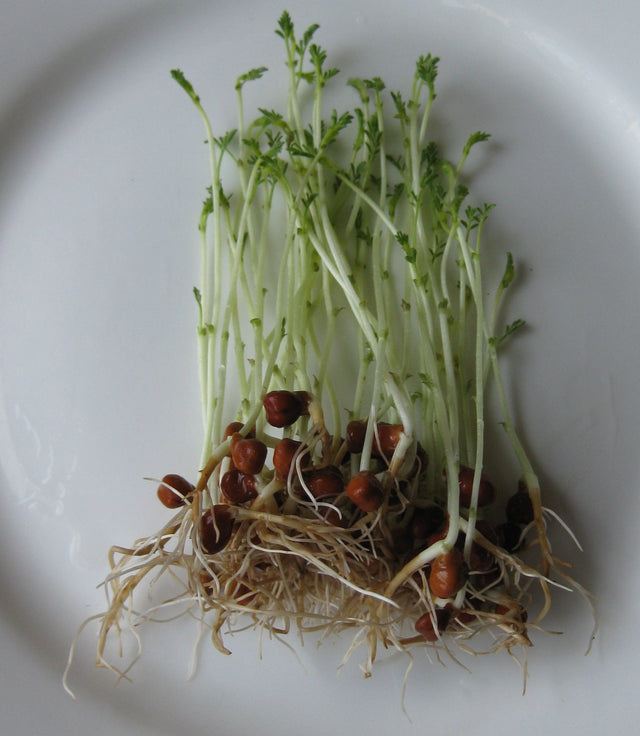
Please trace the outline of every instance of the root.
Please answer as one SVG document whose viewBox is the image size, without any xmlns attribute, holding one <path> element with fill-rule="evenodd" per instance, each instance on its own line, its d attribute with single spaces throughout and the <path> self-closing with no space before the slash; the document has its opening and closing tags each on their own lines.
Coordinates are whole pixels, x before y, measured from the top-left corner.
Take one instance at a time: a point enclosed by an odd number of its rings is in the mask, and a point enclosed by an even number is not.
<svg viewBox="0 0 640 736">
<path fill-rule="evenodd" d="M 365 648 L 364 676 L 371 676 L 380 646 L 407 653 L 422 647 L 434 648 L 455 660 L 454 647 L 466 654 L 524 651 L 531 646 L 523 601 L 530 599 L 531 582 L 537 583 L 543 595 L 543 606 L 531 624 L 537 627 L 550 609 L 552 580 L 520 559 L 475 534 L 479 543 L 494 555 L 501 572 L 496 584 L 475 590 L 472 575 L 467 581 L 464 619 L 452 618 L 452 622 L 433 644 L 414 632 L 413 624 L 426 610 L 453 604 L 433 597 L 417 557 L 403 564 L 398 556 L 380 553 L 385 537 L 385 523 L 374 519 L 343 530 L 315 517 L 269 513 L 239 507 L 233 536 L 226 548 L 213 556 L 196 554 L 198 529 L 187 506 L 171 528 L 183 531 L 170 549 L 164 532 L 137 542 L 131 547 L 113 547 L 110 554 L 112 568 L 104 584 L 110 593 L 108 610 L 81 625 L 99 620 L 96 663 L 114 672 L 120 678 L 125 678 L 140 654 L 140 646 L 130 663 L 120 669 L 106 659 L 105 651 L 109 637 L 122 638 L 123 626 L 137 638 L 141 623 L 151 620 L 153 612 L 166 605 L 179 603 L 209 631 L 212 643 L 220 653 L 231 654 L 224 642 L 223 630 L 234 632 L 253 627 L 279 638 L 296 628 L 301 636 L 320 633 L 322 638 L 352 631 L 352 641 L 345 654 L 345 662 L 359 649 Z M 164 578 L 170 573 L 179 592 L 138 612 L 134 599 L 144 583 L 157 575 Z M 587 596 L 586 591 L 562 571 L 559 579 Z M 482 634 L 490 636 L 489 646 L 475 647 Z M 74 642 L 65 674 L 65 687 L 73 656 Z"/>
</svg>

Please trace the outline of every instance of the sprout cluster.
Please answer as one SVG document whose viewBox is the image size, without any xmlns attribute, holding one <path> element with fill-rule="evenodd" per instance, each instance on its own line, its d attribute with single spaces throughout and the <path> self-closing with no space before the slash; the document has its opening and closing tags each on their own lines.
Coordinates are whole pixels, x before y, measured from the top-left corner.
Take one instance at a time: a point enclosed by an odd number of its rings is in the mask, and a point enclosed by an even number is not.
<svg viewBox="0 0 640 736">
<path fill-rule="evenodd" d="M 276 32 L 284 42 L 289 90 L 284 111 L 262 109 L 246 122 L 243 86 L 260 78 L 267 69 L 255 68 L 237 79 L 238 127 L 217 137 L 197 93 L 181 71 L 171 72 L 201 114 L 207 136 L 211 179 L 200 217 L 202 281 L 196 290 L 204 433 L 201 467 L 191 481 L 171 474 L 162 479 L 157 497 L 176 513 L 161 530 L 128 546 L 112 548 L 108 609 L 99 619 L 98 664 L 125 674 L 104 656 L 109 635 L 153 617 L 158 608 L 140 609 L 137 590 L 162 575 L 171 576 L 177 589 L 157 606 L 180 606 L 207 626 L 216 647 L 225 653 L 224 631 L 253 626 L 279 636 L 291 631 L 354 634 L 345 656 L 365 647 L 364 673 L 370 674 L 379 646 L 408 652 L 415 647 L 491 651 L 530 646 L 528 626 L 538 626 L 549 610 L 553 585 L 585 592 L 551 551 L 537 477 L 515 432 L 498 363 L 499 350 L 523 320 L 499 325 L 502 296 L 515 277 L 513 257 L 505 253 L 505 270 L 489 298 L 482 267 L 482 231 L 493 205 L 471 206 L 461 174 L 473 147 L 489 138 L 483 131 L 471 134 L 455 162 L 446 158 L 428 133 L 439 60 L 429 55 L 418 58 L 410 90 L 388 93 L 381 78 L 348 80 L 356 102 L 349 111 L 325 110 L 326 87 L 339 71 L 326 66 L 326 52 L 314 42 L 315 24 L 298 37 L 288 13 L 281 15 Z M 505 494 L 485 475 L 485 396 L 491 384 L 498 398 L 504 427 L 522 474 L 517 491 Z M 240 401 L 229 407 L 229 383 L 239 387 Z M 224 179 L 229 168 L 235 173 L 230 187 Z"/>
</svg>

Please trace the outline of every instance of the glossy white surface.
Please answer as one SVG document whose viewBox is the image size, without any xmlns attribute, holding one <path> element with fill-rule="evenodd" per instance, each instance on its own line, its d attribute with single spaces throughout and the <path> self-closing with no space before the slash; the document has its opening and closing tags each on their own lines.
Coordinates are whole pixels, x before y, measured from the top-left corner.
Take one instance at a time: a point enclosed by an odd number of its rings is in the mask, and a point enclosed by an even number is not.
<svg viewBox="0 0 640 736">
<path fill-rule="evenodd" d="M 442 57 L 435 126 L 447 143 L 477 128 L 493 133 L 489 154 L 478 157 L 474 196 L 499 203 L 489 229 L 498 247 L 512 250 L 523 272 L 510 306 L 531 328 L 510 349 L 511 390 L 525 440 L 547 486 L 549 504 L 567 519 L 585 545 L 584 555 L 559 544 L 575 560 L 578 576 L 598 595 L 602 629 L 590 657 L 584 658 L 591 620 L 577 598 L 559 593 L 550 623 L 563 637 L 536 633 L 526 696 L 517 667 L 505 656 L 469 662 L 473 674 L 417 659 L 406 693 L 407 719 L 399 705 L 405 661 L 387 660 L 364 682 L 354 661 L 338 674 L 340 643 L 316 651 L 310 642 L 297 659 L 277 642 L 264 642 L 262 660 L 253 633 L 234 638 L 230 659 L 205 646 L 196 680 L 185 682 L 195 629 L 189 620 L 145 629 L 145 654 L 132 673 L 133 685 L 92 669 L 91 633 L 83 638 L 71 678 L 79 699 L 72 703 L 60 686 L 68 646 L 80 620 L 99 609 L 107 548 L 153 530 L 164 516 L 142 478 L 168 471 L 192 474 L 199 455 L 200 432 L 191 288 L 197 277 L 196 221 L 207 174 L 196 115 L 167 72 L 179 65 L 197 86 L 220 131 L 233 125 L 233 82 L 247 68 L 265 64 L 273 71 L 251 93 L 255 104 L 275 105 L 281 92 L 279 41 L 272 32 L 283 5 L 272 2 L 97 2 L 14 0 L 4 5 L 0 37 L 0 430 L 0 731 L 3 735 L 61 733 L 113 734 L 362 733 L 512 734 L 632 733 L 640 718 L 636 689 L 640 595 L 636 562 L 640 469 L 640 78 L 636 36 L 640 7 L 631 3 L 422 0 L 286 3 L 298 27 L 320 22 L 319 40 L 346 76 L 380 74 L 392 88 L 407 84 L 416 55 L 430 51 Z"/>
</svg>

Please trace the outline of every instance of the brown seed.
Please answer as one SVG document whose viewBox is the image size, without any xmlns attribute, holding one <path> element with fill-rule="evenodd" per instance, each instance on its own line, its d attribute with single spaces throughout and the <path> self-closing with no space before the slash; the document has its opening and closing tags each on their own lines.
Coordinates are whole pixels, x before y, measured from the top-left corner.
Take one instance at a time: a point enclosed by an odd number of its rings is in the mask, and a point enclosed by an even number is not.
<svg viewBox="0 0 640 736">
<path fill-rule="evenodd" d="M 426 547 L 430 547 L 437 542 L 442 540 L 446 537 L 448 530 L 448 519 L 445 524 L 438 530 L 429 536 L 427 539 Z"/>
<path fill-rule="evenodd" d="M 471 504 L 472 491 L 473 481 L 475 473 L 474 469 L 461 465 L 459 475 L 460 505 L 464 508 L 469 508 Z M 482 507 L 490 505 L 494 500 L 496 495 L 495 488 L 486 475 L 482 473 L 480 479 L 478 494 L 478 507 Z"/>
<path fill-rule="evenodd" d="M 495 558 L 492 554 L 478 543 L 474 541 L 471 546 L 469 565 L 472 570 L 477 571 L 484 571 L 493 567 L 495 562 Z M 479 519 L 476 523 L 476 529 L 492 543 L 497 544 L 497 535 L 491 524 L 487 521 Z M 437 531 L 433 532 L 428 538 L 425 548 L 430 546 L 444 539 L 447 535 L 449 527 L 448 519 L 445 513 L 444 522 Z M 464 532 L 459 531 L 457 539 L 454 547 L 462 553 L 464 549 L 466 536 Z"/>
<path fill-rule="evenodd" d="M 440 635 L 445 631 L 449 623 L 451 616 L 450 608 L 437 608 L 433 613 L 429 612 L 422 615 L 415 623 L 415 629 L 420 634 L 429 642 L 434 642 L 438 640 Z M 435 619 L 435 627 L 434 624 L 434 617 Z"/>
<path fill-rule="evenodd" d="M 382 454 L 387 460 L 391 458 L 399 442 L 404 429 L 403 425 L 399 424 L 378 423 L 376 428 L 377 432 L 377 437 L 375 443 L 376 454 Z"/>
<path fill-rule="evenodd" d="M 267 420 L 272 426 L 280 428 L 292 425 L 302 415 L 308 414 L 308 409 L 311 398 L 307 392 L 301 391 L 294 392 L 283 390 L 278 390 L 267 393 L 262 401 L 266 412 Z"/>
<path fill-rule="evenodd" d="M 206 595 L 212 595 L 214 591 L 213 580 L 212 576 L 209 572 L 205 570 L 201 570 L 199 574 L 199 579 L 204 591 Z"/>
<path fill-rule="evenodd" d="M 439 541 L 443 540 L 447 536 L 449 528 L 449 520 L 447 512 L 444 512 L 444 519 L 439 528 L 428 537 L 426 546 L 428 547 Z M 464 533 L 460 530 L 456 542 L 456 546 L 461 550 L 464 548 Z"/>
<path fill-rule="evenodd" d="M 497 527 L 497 531 L 500 545 L 502 547 L 508 552 L 514 552 L 519 548 L 522 529 L 518 524 L 511 522 L 505 522 Z"/>
<path fill-rule="evenodd" d="M 529 495 L 526 489 L 519 490 L 509 498 L 506 508 L 506 513 L 507 519 L 510 523 L 527 525 L 532 522 L 534 518 L 533 506 Z"/>
<path fill-rule="evenodd" d="M 228 424 L 224 432 L 223 441 L 229 438 L 233 435 L 240 432 L 244 425 L 241 421 L 235 421 Z M 247 433 L 246 437 L 251 438 L 255 437 L 255 430 L 251 430 Z"/>
<path fill-rule="evenodd" d="M 354 420 L 349 422 L 346 429 L 346 435 L 345 439 L 349 452 L 357 454 L 362 452 L 367 426 L 366 422 L 358 420 Z"/>
<path fill-rule="evenodd" d="M 498 545 L 498 538 L 497 531 L 489 521 L 485 519 L 478 519 L 475 526 L 476 530 L 489 542 L 494 545 Z"/>
<path fill-rule="evenodd" d="M 167 474 L 162 479 L 161 483 L 157 489 L 157 495 L 162 504 L 168 508 L 173 509 L 180 507 L 186 503 L 186 497 L 193 492 L 194 486 L 182 476 L 175 474 Z"/>
<path fill-rule="evenodd" d="M 255 439 L 246 439 L 237 433 L 232 436 L 231 445 L 231 456 L 234 464 L 240 472 L 250 475 L 255 475 L 262 470 L 267 454 L 267 447 L 262 441 Z"/>
<path fill-rule="evenodd" d="M 305 484 L 313 496 L 318 499 L 337 496 L 344 491 L 344 480 L 341 471 L 335 466 L 330 465 L 320 468 L 316 468 L 304 472 L 303 477 Z"/>
<path fill-rule="evenodd" d="M 451 597 L 460 590 L 464 582 L 464 559 L 461 551 L 455 547 L 447 552 L 440 555 L 433 560 L 429 576 L 429 586 L 434 596 L 441 598 L 447 598 Z"/>
<path fill-rule="evenodd" d="M 237 468 L 233 468 L 225 473 L 220 480 L 220 488 L 226 500 L 233 505 L 241 504 L 254 499 L 258 496 L 254 476 L 242 472 Z"/>
<path fill-rule="evenodd" d="M 394 553 L 398 556 L 401 557 L 412 550 L 413 544 L 413 540 L 410 531 L 402 527 L 397 527 L 391 533 L 391 539 Z"/>
<path fill-rule="evenodd" d="M 280 480 L 284 480 L 288 477 L 295 455 L 299 452 L 302 447 L 302 442 L 288 438 L 284 438 L 279 441 L 274 450 L 273 457 L 273 465 L 277 476 Z M 310 459 L 309 453 L 305 453 L 301 458 L 301 466 L 303 469 L 308 466 Z"/>
<path fill-rule="evenodd" d="M 495 566 L 495 558 L 492 553 L 475 541 L 471 545 L 469 560 L 469 568 L 474 571 L 481 572 L 486 572 Z M 476 530 L 489 542 L 495 545 L 499 544 L 496 531 L 490 523 L 486 520 L 478 520 L 476 523 Z"/>
<path fill-rule="evenodd" d="M 425 508 L 416 510 L 411 523 L 411 528 L 412 536 L 417 540 L 422 540 L 427 539 L 441 528 L 444 524 L 446 517 L 444 510 L 437 506 L 433 505 Z"/>
<path fill-rule="evenodd" d="M 474 621 L 477 617 L 477 611 L 472 607 L 466 607 L 459 610 L 452 609 L 452 616 L 455 622 L 464 625 L 468 624 Z"/>
<path fill-rule="evenodd" d="M 377 510 L 381 505 L 384 499 L 384 490 L 382 485 L 373 473 L 365 470 L 359 472 L 353 476 L 347 485 L 346 492 L 351 501 L 363 511 L 368 512 Z"/>
<path fill-rule="evenodd" d="M 239 433 L 243 426 L 242 422 L 234 421 L 227 425 L 224 433 L 223 440 L 226 440 L 234 435 Z"/>
<path fill-rule="evenodd" d="M 309 415 L 309 407 L 313 400 L 313 397 L 306 391 L 294 391 L 295 395 L 301 400 L 302 404 L 302 415 Z"/>
<path fill-rule="evenodd" d="M 336 508 L 330 507 L 324 510 L 322 514 L 323 518 L 325 519 L 326 523 L 332 526 L 340 527 L 344 528 L 347 523 L 345 516 L 339 513 Z"/>
<path fill-rule="evenodd" d="M 381 422 L 376 425 L 377 438 L 374 432 L 371 454 L 377 457 L 384 455 L 385 458 L 390 459 L 399 441 L 404 428 L 399 424 L 394 425 Z M 367 427 L 367 422 L 360 420 L 353 420 L 347 425 L 346 434 L 346 441 L 348 450 L 353 453 L 361 453 L 363 449 Z"/>
<path fill-rule="evenodd" d="M 251 592 L 249 588 L 243 583 L 239 581 L 233 581 L 228 583 L 225 592 L 242 605 L 249 605 L 256 598 L 257 592 Z"/>
<path fill-rule="evenodd" d="M 233 529 L 233 520 L 230 507 L 225 504 L 216 504 L 212 508 L 208 509 L 201 515 L 199 528 L 201 544 L 204 551 L 208 554 L 214 554 L 222 550 L 230 540 Z"/>
</svg>

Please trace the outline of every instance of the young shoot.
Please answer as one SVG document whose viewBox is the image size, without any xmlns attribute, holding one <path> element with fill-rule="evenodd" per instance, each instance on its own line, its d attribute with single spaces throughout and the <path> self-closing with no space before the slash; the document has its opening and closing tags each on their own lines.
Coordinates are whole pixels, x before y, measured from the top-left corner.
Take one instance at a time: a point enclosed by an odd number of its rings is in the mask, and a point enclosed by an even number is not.
<svg viewBox="0 0 640 736">
<path fill-rule="evenodd" d="M 284 46 L 287 91 L 281 109 L 246 111 L 243 94 L 248 84 L 257 85 L 267 69 L 259 66 L 239 76 L 236 84 L 237 128 L 219 135 L 192 83 L 177 69 L 171 73 L 194 106 L 207 137 L 209 171 L 199 220 L 201 272 L 195 295 L 203 429 L 201 457 L 190 479 L 165 474 L 155 494 L 171 513 L 162 529 L 110 552 L 106 610 L 98 619 L 97 663 L 125 677 L 130 663 L 114 664 L 108 647 L 163 607 L 190 613 L 207 629 L 216 648 L 228 654 L 222 632 L 252 627 L 279 636 L 290 632 L 351 635 L 348 656 L 363 647 L 365 675 L 371 674 L 380 645 L 410 653 L 414 648 L 490 652 L 531 647 L 530 626 L 540 629 L 557 587 L 589 595 L 552 551 L 545 520 L 559 518 L 542 504 L 542 491 L 511 414 L 498 358 L 524 320 L 501 321 L 503 294 L 513 284 L 517 266 L 510 252 L 501 279 L 484 272 L 483 250 L 491 204 L 471 205 L 464 164 L 489 135 L 476 131 L 448 158 L 431 136 L 439 58 L 421 55 L 405 90 L 389 92 L 381 78 L 349 79 L 353 108 L 339 111 L 325 102 L 340 82 L 339 70 L 327 64 L 327 54 L 315 41 L 317 24 L 298 34 L 286 11 L 275 29 Z M 514 494 L 492 482 L 486 469 L 487 391 L 493 390 L 507 438 L 522 479 Z M 160 576 L 173 582 L 170 597 L 140 605 Z"/>
</svg>

